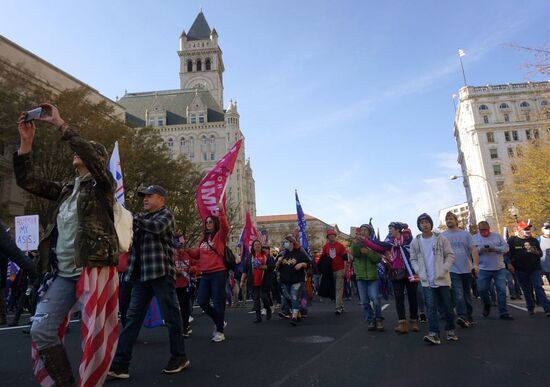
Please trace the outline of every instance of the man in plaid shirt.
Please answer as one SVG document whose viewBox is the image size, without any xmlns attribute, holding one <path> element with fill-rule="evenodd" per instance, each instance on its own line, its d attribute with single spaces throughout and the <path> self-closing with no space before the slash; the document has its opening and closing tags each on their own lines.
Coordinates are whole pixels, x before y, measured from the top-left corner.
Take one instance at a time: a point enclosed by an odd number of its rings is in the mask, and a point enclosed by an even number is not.
<svg viewBox="0 0 550 387">
<path fill-rule="evenodd" d="M 129 379 L 129 367 L 132 355 L 132 350 L 141 328 L 149 305 L 153 296 L 157 298 L 161 313 L 169 333 L 171 358 L 162 373 L 176 373 L 188 368 L 190 363 L 186 356 L 182 332 L 182 323 L 180 309 L 175 288 L 175 281 L 176 273 L 174 259 L 173 237 L 175 229 L 175 222 L 173 214 L 165 205 L 166 190 L 158 185 L 152 185 L 138 193 L 143 197 L 143 206 L 145 213 L 134 215 L 134 235 L 129 266 L 126 278 L 133 283 L 130 303 L 126 318 L 126 323 L 121 333 L 116 353 L 108 375 L 120 379 Z"/>
</svg>

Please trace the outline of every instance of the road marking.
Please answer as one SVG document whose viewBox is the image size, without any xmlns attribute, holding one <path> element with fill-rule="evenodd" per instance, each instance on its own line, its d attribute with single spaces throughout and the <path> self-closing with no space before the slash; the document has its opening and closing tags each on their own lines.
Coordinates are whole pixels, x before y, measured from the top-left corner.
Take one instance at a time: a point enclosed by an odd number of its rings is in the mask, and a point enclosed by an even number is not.
<svg viewBox="0 0 550 387">
<path fill-rule="evenodd" d="M 512 307 L 523 311 L 527 312 L 529 311 L 525 308 L 514 304 L 508 303 L 507 305 Z"/>
<path fill-rule="evenodd" d="M 19 325 L 21 326 L 11 327 L 0 328 L 0 331 L 6 331 L 11 330 L 22 329 L 30 327 L 30 325 Z M 79 322 L 80 320 L 78 319 L 74 319 L 76 320 L 70 320 L 70 323 Z"/>
<path fill-rule="evenodd" d="M 385 310 L 389 305 L 390 304 L 384 304 L 381 309 L 381 310 Z"/>
</svg>

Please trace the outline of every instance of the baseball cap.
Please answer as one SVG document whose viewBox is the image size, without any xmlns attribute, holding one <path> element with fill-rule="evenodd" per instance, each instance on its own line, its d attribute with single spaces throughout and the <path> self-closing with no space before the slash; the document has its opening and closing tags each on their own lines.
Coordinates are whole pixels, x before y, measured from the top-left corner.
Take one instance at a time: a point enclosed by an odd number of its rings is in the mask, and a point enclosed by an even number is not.
<svg viewBox="0 0 550 387">
<path fill-rule="evenodd" d="M 148 195 L 157 194 L 163 197 L 166 197 L 167 192 L 166 191 L 162 186 L 158 185 L 151 185 L 139 191 L 138 194 L 141 196 Z"/>
</svg>

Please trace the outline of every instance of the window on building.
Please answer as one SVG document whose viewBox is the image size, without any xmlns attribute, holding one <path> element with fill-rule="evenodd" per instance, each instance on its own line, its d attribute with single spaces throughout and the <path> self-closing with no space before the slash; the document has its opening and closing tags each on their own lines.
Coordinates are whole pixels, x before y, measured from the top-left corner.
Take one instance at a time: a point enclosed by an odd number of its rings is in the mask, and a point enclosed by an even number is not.
<svg viewBox="0 0 550 387">
<path fill-rule="evenodd" d="M 211 135 L 210 140 L 210 144 L 214 146 L 215 146 L 215 141 L 216 143 L 215 136 L 213 135 Z"/>
<path fill-rule="evenodd" d="M 492 166 L 493 168 L 494 175 L 501 175 L 501 166 L 498 164 L 496 164 Z"/>
<path fill-rule="evenodd" d="M 485 104 L 481 105 L 480 104 L 479 109 L 480 111 L 487 110 L 488 110 L 488 109 L 487 105 L 483 105 Z"/>
<path fill-rule="evenodd" d="M 535 128 L 534 130 L 533 128 L 533 135 L 534 139 L 538 139 L 540 138 L 539 129 Z"/>
<path fill-rule="evenodd" d="M 164 126 L 164 120 L 161 118 L 159 118 L 158 121 L 158 126 Z"/>
<path fill-rule="evenodd" d="M 512 137 L 514 141 L 518 141 L 519 139 L 518 132 L 519 131 L 516 130 L 512 131 Z"/>
<path fill-rule="evenodd" d="M 191 117 L 191 124 L 196 124 L 197 122 L 197 118 L 195 114 L 192 114 Z"/>
<path fill-rule="evenodd" d="M 171 150 L 173 147 L 174 142 L 172 138 L 169 138 L 167 142 L 167 145 Z"/>
<path fill-rule="evenodd" d="M 211 59 L 209 58 L 207 58 L 205 62 L 205 68 L 207 71 L 211 70 Z"/>
<path fill-rule="evenodd" d="M 547 100 L 543 100 L 543 102 L 542 100 L 540 104 L 541 106 L 545 106 L 549 105 L 549 102 Z"/>
<path fill-rule="evenodd" d="M 490 152 L 490 158 L 493 159 L 497 159 L 498 157 L 498 152 L 496 148 L 493 148 L 489 150 Z"/>
<path fill-rule="evenodd" d="M 202 142 L 203 145 L 207 145 L 208 144 L 208 140 L 206 136 L 203 135 L 201 138 Z"/>
<path fill-rule="evenodd" d="M 196 63 L 196 67 L 197 71 L 202 71 L 202 62 L 199 58 Z"/>
<path fill-rule="evenodd" d="M 504 181 L 501 181 L 500 180 L 496 181 L 497 192 L 498 191 L 502 191 L 504 188 Z"/>
<path fill-rule="evenodd" d="M 512 147 L 508 147 L 507 150 L 508 156 L 511 158 L 515 157 L 514 156 L 514 149 Z"/>
<path fill-rule="evenodd" d="M 508 142 L 512 141 L 511 140 L 511 136 L 509 131 L 505 131 L 504 133 L 505 137 L 505 141 Z"/>
<path fill-rule="evenodd" d="M 488 124 L 489 123 L 489 119 L 488 115 L 483 115 L 483 120 L 485 124 Z"/>
<path fill-rule="evenodd" d="M 199 123 L 204 123 L 205 121 L 205 119 L 204 114 L 200 113 L 202 114 L 199 114 L 198 119 L 199 117 Z"/>
<path fill-rule="evenodd" d="M 207 161 L 208 160 L 208 156 L 206 152 L 203 152 L 203 161 Z"/>
<path fill-rule="evenodd" d="M 528 113 L 525 114 L 525 119 L 526 121 L 530 121 L 530 114 Z"/>
<path fill-rule="evenodd" d="M 522 103 L 521 101 L 520 107 L 524 108 L 528 108 L 530 105 L 527 101 L 523 101 Z"/>
<path fill-rule="evenodd" d="M 506 103 L 501 103 L 499 107 L 501 109 L 509 109 L 509 105 Z"/>
<path fill-rule="evenodd" d="M 529 140 L 531 140 L 531 131 L 532 130 L 528 129 L 526 130 L 525 131 L 526 139 Z"/>
<path fill-rule="evenodd" d="M 150 118 L 149 121 L 149 126 L 155 126 L 155 124 L 156 122 L 154 118 Z"/>
<path fill-rule="evenodd" d="M 509 122 L 510 121 L 509 114 L 505 113 L 507 114 L 504 114 L 504 120 L 505 122 Z"/>
<path fill-rule="evenodd" d="M 211 161 L 215 160 L 215 152 L 211 152 L 210 156 L 210 160 L 213 160 Z"/>
<path fill-rule="evenodd" d="M 188 60 L 187 63 L 187 70 L 188 72 L 192 72 L 193 70 L 193 64 L 192 60 Z"/>
<path fill-rule="evenodd" d="M 490 143 L 494 143 L 495 141 L 494 137 L 494 133 L 492 132 L 487 132 L 486 134 L 487 142 Z"/>
</svg>

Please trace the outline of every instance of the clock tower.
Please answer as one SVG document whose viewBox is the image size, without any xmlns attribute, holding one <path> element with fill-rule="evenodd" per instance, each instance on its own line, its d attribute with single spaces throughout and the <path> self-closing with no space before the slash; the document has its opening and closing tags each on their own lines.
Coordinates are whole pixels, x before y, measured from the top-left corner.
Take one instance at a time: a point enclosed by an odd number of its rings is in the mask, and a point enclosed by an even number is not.
<svg viewBox="0 0 550 387">
<path fill-rule="evenodd" d="M 224 66 L 222 56 L 222 52 L 218 44 L 218 35 L 215 29 L 210 28 L 201 10 L 187 34 L 184 30 L 180 37 L 180 45 L 178 53 L 180 60 L 180 88 L 183 90 L 195 89 L 200 90 L 208 90 L 221 109 L 223 106 L 223 78 Z"/>
</svg>

